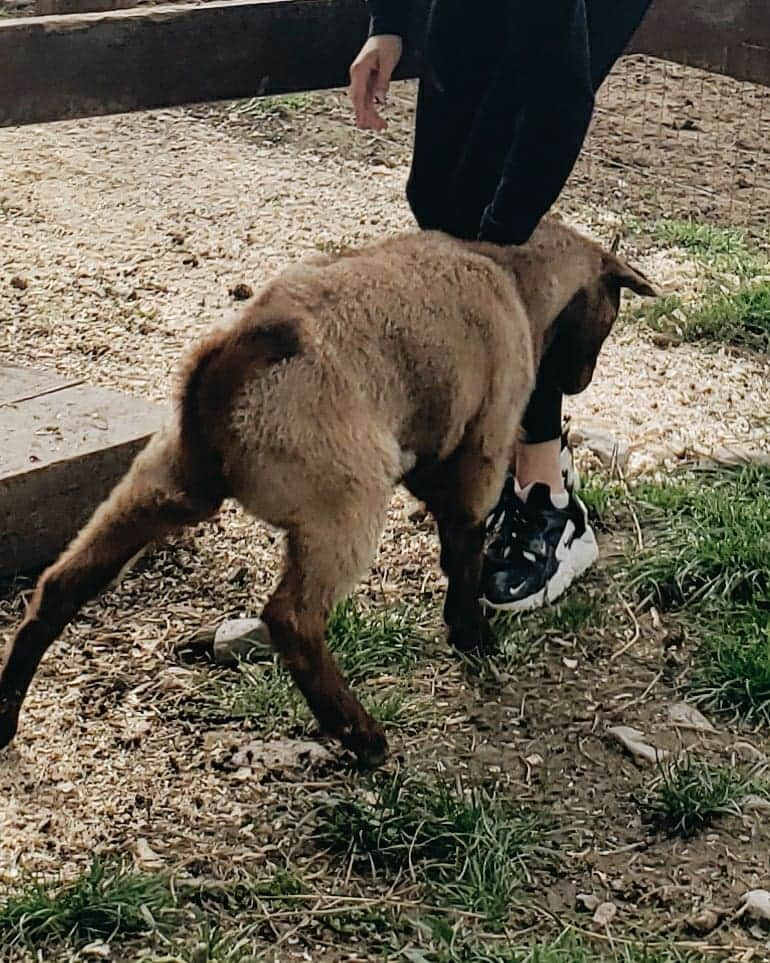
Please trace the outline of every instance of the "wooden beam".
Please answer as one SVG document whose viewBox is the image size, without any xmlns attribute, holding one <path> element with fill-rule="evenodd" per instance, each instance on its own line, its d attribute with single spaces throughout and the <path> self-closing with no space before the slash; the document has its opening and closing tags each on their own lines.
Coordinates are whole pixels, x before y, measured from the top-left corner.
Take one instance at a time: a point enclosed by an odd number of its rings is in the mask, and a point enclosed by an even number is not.
<svg viewBox="0 0 770 963">
<path fill-rule="evenodd" d="M 161 425 L 162 411 L 157 405 L 110 390 L 83 385 L 50 372 L 13 368 L 0 364 L 0 565 L 0 577 L 38 569 L 55 558 L 124 473 L 149 436 Z"/>
<path fill-rule="evenodd" d="M 655 0 L 629 50 L 727 75 L 739 80 L 770 86 L 770 0 Z"/>
<path fill-rule="evenodd" d="M 211 3 L 142 7 L 107 12 L 0 21 L 0 126 L 48 121 L 206 101 L 336 87 L 347 84 L 348 65 L 366 34 L 367 18 L 364 0 L 217 0 Z M 770 0 L 655 0 L 630 50 L 689 64 L 770 86 Z M 111 0 L 49 0 L 53 2 L 107 2 Z M 414 74 L 407 63 L 398 76 Z"/>
<path fill-rule="evenodd" d="M 128 8 L 135 5 L 133 0 L 35 0 L 35 15 L 41 16 L 76 14 L 101 11 L 114 10 Z"/>
<path fill-rule="evenodd" d="M 40 122 L 198 102 L 327 88 L 347 84 L 349 64 L 367 31 L 367 14 L 362 0 L 221 0 L 212 3 L 167 5 L 81 15 L 15 19 L 0 22 L 0 126 Z"/>
</svg>

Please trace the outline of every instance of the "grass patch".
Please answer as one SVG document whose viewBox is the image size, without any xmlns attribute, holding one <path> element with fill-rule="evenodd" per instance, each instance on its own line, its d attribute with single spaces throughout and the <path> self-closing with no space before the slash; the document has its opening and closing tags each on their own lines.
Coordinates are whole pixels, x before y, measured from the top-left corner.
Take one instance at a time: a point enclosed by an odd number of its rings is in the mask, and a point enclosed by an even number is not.
<svg viewBox="0 0 770 963">
<path fill-rule="evenodd" d="M 549 942 L 534 944 L 528 947 L 509 947 L 474 945 L 461 948 L 453 947 L 435 958 L 437 963 L 698 963 L 705 960 L 703 956 L 680 951 L 673 947 L 646 947 L 642 944 L 632 945 L 620 943 L 612 949 L 597 949 L 569 935 L 565 935 Z M 415 963 L 420 960 L 415 957 Z"/>
<path fill-rule="evenodd" d="M 40 946 L 52 941 L 63 941 L 79 944 L 98 939 L 109 940 L 117 935 L 128 936 L 149 932 L 158 927 L 175 905 L 164 876 L 136 872 L 120 862 L 109 862 L 95 859 L 87 870 L 73 880 L 53 882 L 36 881 L 0 896 L 0 934 L 5 945 Z"/>
<path fill-rule="evenodd" d="M 653 329 L 675 335 L 685 341 L 708 340 L 727 343 L 762 353 L 770 353 L 770 263 L 765 255 L 750 246 L 745 232 L 735 228 L 721 228 L 692 221 L 661 219 L 649 225 L 632 224 L 632 229 L 653 245 L 678 248 L 707 267 L 711 282 L 698 304 L 688 304 L 675 294 L 636 306 L 630 313 L 631 318 L 644 323 Z"/>
<path fill-rule="evenodd" d="M 312 99 L 310 94 L 297 93 L 282 95 L 253 97 L 235 101 L 230 106 L 230 113 L 237 115 L 246 115 L 254 117 L 279 116 L 289 116 L 311 105 Z"/>
<path fill-rule="evenodd" d="M 689 342 L 704 340 L 721 342 L 761 353 L 770 353 L 770 281 L 745 281 L 735 290 L 726 292 L 720 287 L 705 294 L 699 304 L 689 305 L 676 295 L 666 296 L 638 306 L 631 311 L 630 317 L 655 330 L 670 334 Z"/>
<path fill-rule="evenodd" d="M 343 672 L 367 709 L 387 726 L 406 727 L 422 720 L 427 712 L 427 704 L 411 698 L 407 692 L 392 685 L 366 690 L 366 684 L 378 678 L 402 675 L 414 667 L 427 642 L 424 616 L 410 607 L 383 611 L 367 610 L 348 600 L 335 607 L 328 624 L 327 640 Z M 311 715 L 289 675 L 276 660 L 266 664 L 239 663 L 235 677 L 230 673 L 209 677 L 186 710 L 195 716 L 216 723 L 252 719 L 266 735 L 295 725 L 306 729 L 311 723 Z"/>
<path fill-rule="evenodd" d="M 650 540 L 650 548 L 637 557 L 631 564 L 631 583 L 642 595 L 653 599 L 666 609 L 699 603 L 708 598 L 735 603 L 752 603 L 764 609 L 770 602 L 770 469 L 750 467 L 734 472 L 706 472 L 657 484 L 644 483 L 632 489 L 633 500 L 644 516 L 641 527 Z"/>
<path fill-rule="evenodd" d="M 752 773 L 743 773 L 732 767 L 718 766 L 687 754 L 684 758 L 659 765 L 659 778 L 643 799 L 641 805 L 644 816 L 657 827 L 673 834 L 678 834 L 686 838 L 711 825 L 718 816 L 741 814 L 741 804 L 749 794 L 768 795 L 770 784 L 767 779 Z"/>
<path fill-rule="evenodd" d="M 407 607 L 377 611 L 364 610 L 351 600 L 346 600 L 335 607 L 328 625 L 327 636 L 331 649 L 351 684 L 364 682 L 378 674 L 408 671 L 414 667 L 428 640 L 425 628 L 425 617 L 413 608 Z"/>
<path fill-rule="evenodd" d="M 216 724 L 232 721 L 254 720 L 260 731 L 267 735 L 299 723 L 303 726 L 309 722 L 310 715 L 300 695 L 289 676 L 277 662 L 266 665 L 253 665 L 243 662 L 238 667 L 236 677 L 219 675 L 208 678 L 185 709 L 193 716 Z"/>
<path fill-rule="evenodd" d="M 706 265 L 716 274 L 731 275 L 741 278 L 752 277 L 766 270 L 768 263 L 766 255 L 751 243 L 745 230 L 735 227 L 721 227 L 688 219 L 677 219 L 661 218 L 648 225 L 635 219 L 629 221 L 628 226 L 644 243 L 657 247 L 677 248 Z"/>
<path fill-rule="evenodd" d="M 652 243 L 658 246 L 677 247 L 697 257 L 721 266 L 731 266 L 756 271 L 758 265 L 763 265 L 766 261 L 750 244 L 745 230 L 734 227 L 721 227 L 688 219 L 676 219 L 660 218 L 647 227 L 641 227 L 640 232 Z"/>
<path fill-rule="evenodd" d="M 545 833 L 541 818 L 480 788 L 463 789 L 439 779 L 432 781 L 400 775 L 372 779 L 369 785 L 348 790 L 343 794 L 330 796 L 318 810 L 315 838 L 319 844 L 351 857 L 360 868 L 391 879 L 407 872 L 425 885 L 438 905 L 458 907 L 485 915 L 492 924 L 503 920 L 510 899 L 520 881 L 522 863 L 543 841 Z"/>
<path fill-rule="evenodd" d="M 512 672 L 531 662 L 542 650 L 544 642 L 551 637 L 569 641 L 585 637 L 602 629 L 606 622 L 607 601 L 598 594 L 585 587 L 577 587 L 558 603 L 532 612 L 517 614 L 500 613 L 493 616 L 491 623 L 494 634 L 496 650 L 494 656 L 495 664 L 508 672 Z M 484 672 L 488 657 L 484 655 L 478 662 L 479 671 Z"/>
<path fill-rule="evenodd" d="M 755 605 L 749 604 L 725 609 L 715 608 L 706 610 L 697 618 L 697 630 L 700 644 L 689 688 L 691 696 L 706 708 L 738 712 L 749 719 L 758 717 L 770 722 L 770 612 Z"/>
<path fill-rule="evenodd" d="M 745 717 L 770 720 L 770 469 L 755 466 L 732 470 L 705 471 L 676 475 L 659 483 L 643 482 L 624 489 L 621 485 L 591 477 L 580 492 L 598 529 L 625 531 L 629 536 L 623 582 L 634 590 L 640 603 L 650 602 L 664 610 L 676 610 L 689 635 L 698 642 L 687 685 L 690 696 L 706 708 L 736 712 Z M 632 514 L 637 516 L 646 547 L 637 551 Z"/>
</svg>

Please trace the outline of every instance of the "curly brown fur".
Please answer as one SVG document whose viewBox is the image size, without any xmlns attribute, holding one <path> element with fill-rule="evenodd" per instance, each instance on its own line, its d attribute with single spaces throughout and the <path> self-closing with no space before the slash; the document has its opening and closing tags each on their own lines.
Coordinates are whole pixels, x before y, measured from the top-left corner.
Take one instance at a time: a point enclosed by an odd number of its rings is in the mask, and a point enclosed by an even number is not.
<svg viewBox="0 0 770 963">
<path fill-rule="evenodd" d="M 235 497 L 252 514 L 287 531 L 287 568 L 264 613 L 275 647 L 322 725 L 366 762 L 377 764 L 387 751 L 384 732 L 352 695 L 323 639 L 330 607 L 355 584 L 374 557 L 394 484 L 402 481 L 427 504 L 437 521 L 448 588 L 445 611 L 452 643 L 465 650 L 483 641 L 485 627 L 477 598 L 485 518 L 498 497 L 521 415 L 546 348 L 553 379 L 567 392 L 582 390 L 590 380 L 599 350 L 617 314 L 621 286 L 652 295 L 654 289 L 642 275 L 559 221 L 549 219 L 522 249 L 463 243 L 438 233 L 416 233 L 290 268 L 262 290 L 234 323 L 213 333 L 196 348 L 187 362 L 176 420 L 151 440 L 125 477 L 64 554 L 43 575 L 0 672 L 0 747 L 14 738 L 23 699 L 44 652 L 85 601 L 104 588 L 145 544 L 213 514 L 225 496 Z"/>
</svg>

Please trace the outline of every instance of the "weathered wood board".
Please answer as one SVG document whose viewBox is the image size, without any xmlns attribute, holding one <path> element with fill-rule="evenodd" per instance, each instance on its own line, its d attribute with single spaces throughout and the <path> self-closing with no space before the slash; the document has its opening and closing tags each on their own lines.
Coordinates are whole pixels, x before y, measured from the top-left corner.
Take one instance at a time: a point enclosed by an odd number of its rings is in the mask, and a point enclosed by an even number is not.
<svg viewBox="0 0 770 963">
<path fill-rule="evenodd" d="M 351 61 L 367 32 L 367 14 L 364 0 L 218 0 L 201 4 L 184 3 L 60 16 L 0 20 L 0 126 L 40 122 L 199 102 L 345 86 Z M 690 64 L 752 82 L 770 85 L 770 0 L 655 0 L 630 50 Z M 60 0 L 64 3 L 103 6 L 120 0 Z M 408 62 L 401 65 L 400 76 L 412 76 L 414 69 Z"/>
<path fill-rule="evenodd" d="M 57 556 L 131 463 L 132 459 L 162 422 L 162 410 L 156 405 L 106 389 L 71 382 L 50 372 L 36 372 L 0 365 L 0 577 L 38 569 Z"/>
</svg>

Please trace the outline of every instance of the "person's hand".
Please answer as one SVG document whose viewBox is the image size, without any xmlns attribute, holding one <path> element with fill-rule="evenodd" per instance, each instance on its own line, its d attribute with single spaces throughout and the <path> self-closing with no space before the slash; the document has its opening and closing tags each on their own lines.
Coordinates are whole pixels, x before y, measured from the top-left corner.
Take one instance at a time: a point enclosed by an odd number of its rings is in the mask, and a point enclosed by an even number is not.
<svg viewBox="0 0 770 963">
<path fill-rule="evenodd" d="M 392 75 L 401 57 L 403 46 L 402 38 L 393 34 L 383 34 L 369 38 L 350 67 L 350 80 L 349 95 L 354 108 L 357 126 L 362 129 L 385 130 L 387 123 L 374 106 L 385 101 Z"/>
</svg>

